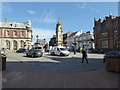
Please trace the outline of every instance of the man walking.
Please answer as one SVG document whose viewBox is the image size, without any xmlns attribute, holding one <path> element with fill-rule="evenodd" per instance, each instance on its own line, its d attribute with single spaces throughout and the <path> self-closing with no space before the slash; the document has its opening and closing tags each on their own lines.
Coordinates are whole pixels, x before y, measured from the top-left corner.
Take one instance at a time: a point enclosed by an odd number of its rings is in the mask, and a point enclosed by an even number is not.
<svg viewBox="0 0 120 90">
<path fill-rule="evenodd" d="M 88 64 L 87 55 L 87 54 L 85 50 L 84 49 L 83 47 L 82 52 L 82 62 L 81 63 L 85 62 L 84 61 L 84 58 Z"/>
<path fill-rule="evenodd" d="M 76 47 L 74 45 L 74 49 L 72 50 L 74 50 L 74 54 L 76 54 Z"/>
<path fill-rule="evenodd" d="M 73 51 L 75 55 L 76 53 L 76 49 L 75 45 L 71 46 L 73 47 Z"/>
</svg>

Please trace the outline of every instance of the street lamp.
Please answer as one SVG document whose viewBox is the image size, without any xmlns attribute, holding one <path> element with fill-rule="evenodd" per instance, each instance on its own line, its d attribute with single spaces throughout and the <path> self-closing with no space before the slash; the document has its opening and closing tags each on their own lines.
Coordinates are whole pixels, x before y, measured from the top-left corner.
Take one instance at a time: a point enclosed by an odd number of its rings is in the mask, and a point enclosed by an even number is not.
<svg viewBox="0 0 120 90">
<path fill-rule="evenodd" d="M 38 41 L 39 36 L 37 35 L 36 37 Z"/>
</svg>

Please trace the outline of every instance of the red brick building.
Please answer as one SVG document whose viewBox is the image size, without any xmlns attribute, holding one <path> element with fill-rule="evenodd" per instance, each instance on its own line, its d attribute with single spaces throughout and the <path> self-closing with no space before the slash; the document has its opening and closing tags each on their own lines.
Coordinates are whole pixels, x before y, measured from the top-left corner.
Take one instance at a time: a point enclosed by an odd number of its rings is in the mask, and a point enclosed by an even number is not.
<svg viewBox="0 0 120 90">
<path fill-rule="evenodd" d="M 31 22 L 29 21 L 21 23 L 15 22 L 8 22 L 7 18 L 6 20 L 5 18 L 4 22 L 0 22 L 0 48 L 4 48 L 10 51 L 17 50 L 20 48 L 31 48 L 32 38 Z"/>
<path fill-rule="evenodd" d="M 110 50 L 120 50 L 120 23 L 119 25 L 120 21 L 120 16 L 112 16 L 110 13 L 109 16 L 106 16 L 105 19 L 101 20 L 103 19 L 95 20 L 94 18 L 94 34 L 95 48 L 97 50 L 109 51 Z"/>
</svg>

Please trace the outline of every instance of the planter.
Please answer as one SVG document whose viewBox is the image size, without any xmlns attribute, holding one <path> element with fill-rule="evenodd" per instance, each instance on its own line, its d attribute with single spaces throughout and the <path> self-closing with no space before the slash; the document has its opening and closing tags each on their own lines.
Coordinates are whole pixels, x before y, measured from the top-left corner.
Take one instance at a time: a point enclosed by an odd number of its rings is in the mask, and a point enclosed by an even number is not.
<svg viewBox="0 0 120 90">
<path fill-rule="evenodd" d="M 105 59 L 106 65 L 106 69 L 107 71 L 120 72 L 120 57 L 106 57 Z"/>
</svg>

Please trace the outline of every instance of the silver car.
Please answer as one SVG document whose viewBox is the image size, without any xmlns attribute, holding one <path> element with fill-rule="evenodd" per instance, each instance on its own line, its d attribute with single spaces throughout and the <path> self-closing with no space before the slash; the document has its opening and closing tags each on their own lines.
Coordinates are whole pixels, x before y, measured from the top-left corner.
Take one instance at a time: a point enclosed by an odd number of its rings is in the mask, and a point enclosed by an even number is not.
<svg viewBox="0 0 120 90">
<path fill-rule="evenodd" d="M 38 49 L 33 49 L 29 50 L 26 54 L 26 56 L 37 57 L 42 57 L 43 53 L 42 50 Z"/>
</svg>

